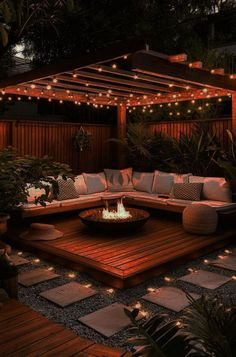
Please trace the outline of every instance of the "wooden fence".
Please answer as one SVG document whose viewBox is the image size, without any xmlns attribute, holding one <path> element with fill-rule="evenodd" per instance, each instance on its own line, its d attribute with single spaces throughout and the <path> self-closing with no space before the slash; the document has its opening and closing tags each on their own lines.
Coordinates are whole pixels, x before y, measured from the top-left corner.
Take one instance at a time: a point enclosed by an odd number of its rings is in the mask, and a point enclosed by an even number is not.
<svg viewBox="0 0 236 357">
<path fill-rule="evenodd" d="M 63 123 L 19 121 L 0 121 L 0 149 L 10 146 L 15 147 L 18 151 L 19 155 L 29 154 L 39 157 L 46 155 L 52 156 L 57 161 L 67 163 L 71 166 L 74 172 L 97 172 L 105 167 L 117 167 L 117 153 L 116 146 L 108 142 L 108 139 L 116 136 L 116 127 L 111 125 L 106 125 L 100 124 L 96 125 L 90 124 L 83 124 L 84 129 L 88 131 L 92 134 L 92 150 L 79 152 L 75 147 L 73 143 L 73 137 L 82 124 L 67 123 Z M 152 132 L 156 132 L 160 131 L 177 138 L 183 133 L 188 134 L 198 121 L 172 122 L 151 123 L 147 124 Z M 222 119 L 203 121 L 208 123 L 210 129 L 214 131 L 223 144 L 227 143 L 226 129 L 232 129 L 232 120 L 229 118 Z"/>
<path fill-rule="evenodd" d="M 82 124 L 50 123 L 43 122 L 11 121 L 0 121 L 0 147 L 1 149 L 7 146 L 14 146 L 18 151 L 19 155 L 29 154 L 39 157 L 46 155 L 52 156 L 57 161 L 66 163 L 70 165 L 74 172 L 96 172 L 106 167 L 110 167 L 115 164 L 114 157 L 116 153 L 112 153 L 111 146 L 108 142 L 109 138 L 114 137 L 114 127 L 107 125 L 83 125 L 84 129 L 91 133 L 92 137 L 92 149 L 81 151 L 75 148 L 73 140 L 74 135 L 79 129 Z"/>
<path fill-rule="evenodd" d="M 172 137 L 179 138 L 181 133 L 185 134 L 189 134 L 192 129 L 199 123 L 204 123 L 208 125 L 209 129 L 216 134 L 222 144 L 225 145 L 227 144 L 227 136 L 226 129 L 232 130 L 232 118 L 222 118 L 220 119 L 215 119 L 192 121 L 184 121 L 186 122 L 181 121 L 169 122 L 151 123 L 147 124 L 149 128 L 152 132 L 162 132 L 167 134 Z"/>
</svg>

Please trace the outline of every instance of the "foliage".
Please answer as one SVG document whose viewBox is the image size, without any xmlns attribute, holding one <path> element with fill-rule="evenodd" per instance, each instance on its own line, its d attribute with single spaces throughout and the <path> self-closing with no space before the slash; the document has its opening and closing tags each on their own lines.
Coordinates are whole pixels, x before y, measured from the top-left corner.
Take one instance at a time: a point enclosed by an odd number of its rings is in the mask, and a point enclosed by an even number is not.
<svg viewBox="0 0 236 357">
<path fill-rule="evenodd" d="M 81 126 L 77 133 L 76 133 L 74 137 L 74 141 L 75 147 L 81 151 L 86 150 L 90 150 L 91 148 L 91 144 L 92 134 L 87 131 Z"/>
<path fill-rule="evenodd" d="M 128 125 L 126 138 L 122 140 L 113 139 L 112 141 L 122 145 L 125 150 L 128 164 L 133 166 L 134 170 L 147 170 L 151 171 L 157 169 L 165 171 L 174 171 L 180 173 L 190 172 L 195 175 L 210 176 L 218 174 L 219 167 L 214 161 L 222 155 L 222 150 L 215 134 L 210 131 L 207 125 L 200 124 L 194 127 L 188 135 L 182 133 L 179 139 L 173 138 L 160 132 L 151 132 L 149 128 L 142 123 L 129 123 Z"/>
<path fill-rule="evenodd" d="M 71 11 L 73 8 L 73 0 L 43 0 L 39 1 L 33 0 L 2 0 L 0 3 L 0 34 L 1 52 L 3 53 L 7 47 L 18 42 L 24 36 L 25 32 L 33 28 L 34 26 L 39 28 L 46 25 L 52 29 L 57 33 L 57 26 L 60 19 L 65 10 Z"/>
<path fill-rule="evenodd" d="M 149 169 L 152 158 L 151 148 L 152 144 L 153 136 L 148 129 L 143 123 L 129 123 L 127 127 L 127 133 L 126 137 L 122 140 L 114 139 L 109 140 L 123 146 L 126 156 L 128 163 L 132 165 L 133 168 L 137 170 L 140 169 Z"/>
<path fill-rule="evenodd" d="M 219 166 L 224 170 L 226 178 L 230 180 L 236 180 L 236 137 L 231 131 L 227 130 L 227 134 L 229 139 L 229 150 L 224 152 L 222 156 L 216 161 Z"/>
<path fill-rule="evenodd" d="M 36 199 L 36 203 L 39 203 L 45 206 L 45 201 L 50 200 L 49 194 L 50 194 L 49 184 L 52 184 L 56 191 L 57 189 L 57 183 L 56 179 L 60 174 L 65 178 L 71 171 L 68 165 L 55 162 L 50 158 L 46 156 L 43 158 L 38 158 L 31 156 L 17 157 L 15 149 L 7 148 L 0 152 L 0 212 L 9 212 L 21 204 L 27 202 L 28 192 L 28 188 L 31 186 L 45 190 L 45 193 Z"/>
<path fill-rule="evenodd" d="M 125 313 L 129 318 L 133 326 L 128 330 L 129 337 L 128 341 L 132 346 L 137 347 L 141 347 L 131 355 L 135 357 L 141 356 L 139 357 L 185 357 L 185 349 L 184 340 L 179 333 L 179 328 L 175 321 L 167 321 L 166 315 L 156 315 L 146 322 L 140 324 L 136 319 L 140 310 L 136 309 L 132 311 L 125 308 Z"/>
<path fill-rule="evenodd" d="M 131 355 L 143 357 L 170 357 L 174 356 L 197 357 L 234 357 L 236 353 L 236 339 L 235 335 L 236 327 L 236 308 L 227 308 L 220 299 L 207 295 L 203 295 L 200 299 L 195 301 L 188 293 L 187 296 L 190 302 L 190 306 L 186 309 L 183 316 L 180 321 L 166 321 L 165 317 L 159 314 L 153 317 L 148 321 L 140 324 L 136 319 L 139 311 L 136 309 L 131 312 L 125 308 L 125 312 L 131 321 L 132 326 L 128 331 L 130 337 L 127 341 L 137 350 Z"/>
<path fill-rule="evenodd" d="M 186 172 L 190 172 L 195 175 L 206 176 L 214 175 L 217 171 L 217 166 L 214 160 L 219 156 L 221 152 L 221 148 L 216 136 L 216 134 L 210 131 L 208 125 L 198 125 L 188 134 L 181 134 L 179 139 L 172 138 L 173 146 L 173 155 L 170 159 L 170 167 L 176 172 L 182 173 Z"/>
<path fill-rule="evenodd" d="M 186 342 L 192 347 L 192 351 L 188 356 L 195 357 L 205 357 L 209 356 L 220 357 L 232 357 L 236 355 L 236 338 L 235 334 L 236 328 L 236 308 L 227 308 L 219 298 L 213 298 L 207 295 L 203 295 L 200 299 L 196 301 L 190 296 L 187 296 L 191 303 L 190 307 L 186 309 L 186 311 L 183 317 L 183 330 L 186 337 Z"/>
</svg>

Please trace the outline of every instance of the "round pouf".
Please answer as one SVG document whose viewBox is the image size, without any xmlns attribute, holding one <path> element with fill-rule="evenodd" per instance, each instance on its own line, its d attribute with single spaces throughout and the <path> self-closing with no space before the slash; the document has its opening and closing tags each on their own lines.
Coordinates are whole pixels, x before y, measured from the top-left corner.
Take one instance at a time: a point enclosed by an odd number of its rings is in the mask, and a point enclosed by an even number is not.
<svg viewBox="0 0 236 357">
<path fill-rule="evenodd" d="M 197 234 L 202 234 L 202 235 L 215 233 L 214 232 L 216 231 L 218 221 L 218 217 L 217 213 L 215 209 L 207 205 L 199 204 L 191 204 L 184 209 L 182 219 L 183 226 L 184 230 L 190 233 Z"/>
</svg>

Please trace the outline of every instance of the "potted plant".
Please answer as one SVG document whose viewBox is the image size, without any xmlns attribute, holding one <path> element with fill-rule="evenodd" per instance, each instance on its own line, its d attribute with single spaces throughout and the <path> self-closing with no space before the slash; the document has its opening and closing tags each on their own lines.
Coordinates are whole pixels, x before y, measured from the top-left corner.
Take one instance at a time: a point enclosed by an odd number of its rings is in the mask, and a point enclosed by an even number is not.
<svg viewBox="0 0 236 357">
<path fill-rule="evenodd" d="M 77 133 L 75 134 L 74 139 L 75 147 L 81 151 L 86 150 L 90 150 L 91 148 L 91 144 L 92 134 L 90 133 L 81 126 Z"/>
<path fill-rule="evenodd" d="M 19 208 L 21 204 L 26 203 L 29 195 L 29 188 L 33 186 L 36 188 L 44 189 L 44 193 L 35 199 L 36 204 L 46 205 L 46 201 L 53 200 L 50 196 L 50 188 L 49 184 L 53 185 L 54 189 L 57 190 L 57 177 L 60 175 L 65 178 L 71 173 L 71 171 L 68 165 L 55 162 L 49 157 L 38 158 L 31 156 L 18 157 L 15 149 L 11 148 L 6 148 L 0 152 L 0 235 L 6 231 L 6 224 L 10 214 Z"/>
</svg>

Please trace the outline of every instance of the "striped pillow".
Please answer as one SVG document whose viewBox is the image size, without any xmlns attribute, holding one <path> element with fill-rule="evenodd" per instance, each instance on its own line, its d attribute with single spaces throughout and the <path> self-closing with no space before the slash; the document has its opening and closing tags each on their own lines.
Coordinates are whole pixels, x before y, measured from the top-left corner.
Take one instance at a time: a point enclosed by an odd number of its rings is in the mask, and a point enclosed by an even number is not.
<svg viewBox="0 0 236 357">
<path fill-rule="evenodd" d="M 74 182 L 71 178 L 69 178 L 66 180 L 65 180 L 61 178 L 57 180 L 58 183 L 59 193 L 57 196 L 57 200 L 61 201 L 69 199 L 78 198 L 79 196 L 77 192 L 75 187 Z"/>
<path fill-rule="evenodd" d="M 200 201 L 203 185 L 202 183 L 175 183 L 173 186 L 173 192 L 174 198 L 178 199 L 196 201 Z"/>
</svg>

